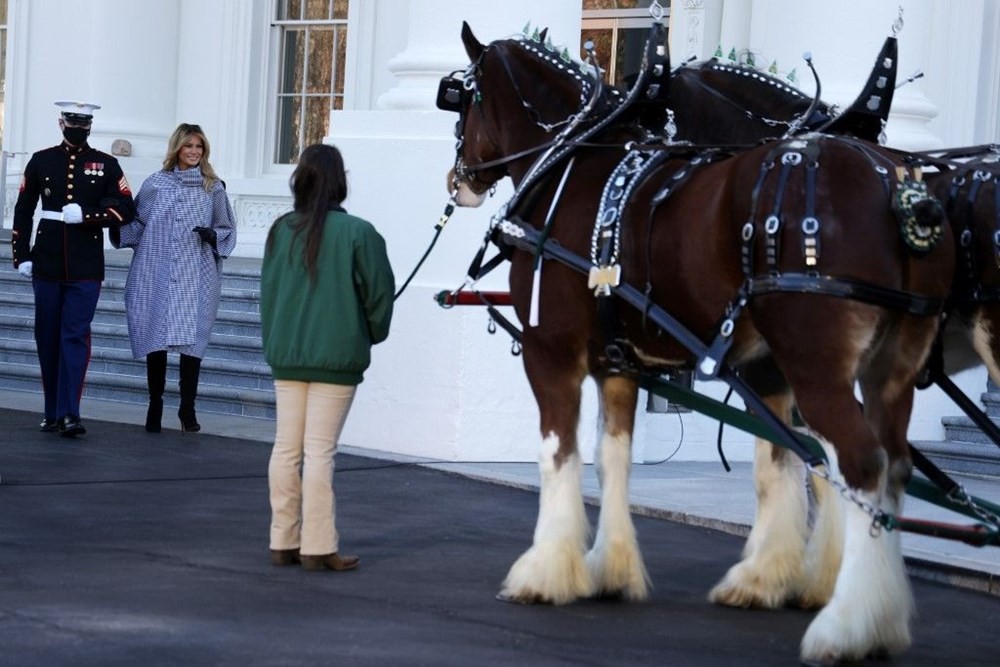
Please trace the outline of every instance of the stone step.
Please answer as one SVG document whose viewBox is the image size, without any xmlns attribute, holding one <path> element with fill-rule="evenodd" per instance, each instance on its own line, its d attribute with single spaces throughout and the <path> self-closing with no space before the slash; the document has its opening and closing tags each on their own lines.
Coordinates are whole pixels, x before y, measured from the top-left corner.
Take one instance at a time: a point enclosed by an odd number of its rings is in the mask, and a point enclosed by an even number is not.
<svg viewBox="0 0 1000 667">
<path fill-rule="evenodd" d="M 252 291 L 259 291 L 259 277 L 261 260 L 253 258 L 230 258 L 223 260 L 222 289 Z M 18 274 L 12 267 L 12 251 L 9 241 L 10 230 L 3 230 L 0 234 L 0 265 L 4 270 L 0 275 L 0 292 L 7 292 L 6 283 L 23 286 L 29 294 L 31 290 L 31 282 Z M 105 251 L 105 279 L 124 285 L 131 261 L 132 250 L 112 250 Z"/>
<path fill-rule="evenodd" d="M 245 389 L 201 383 L 199 387 L 196 408 L 201 411 L 273 420 L 275 416 L 273 391 Z M 145 405 L 148 400 L 145 378 L 109 373 L 98 372 L 91 370 L 87 375 L 83 393 L 83 397 Z M 37 394 L 41 394 L 41 382 L 37 365 L 12 364 L 4 364 L 3 374 L 4 388 Z M 166 419 L 170 408 L 176 409 L 179 399 L 175 383 L 168 382 L 164 397 Z M 81 410 L 86 414 L 85 401 Z"/>
<path fill-rule="evenodd" d="M 259 338 L 261 334 L 260 317 L 254 306 L 238 310 L 229 310 L 220 308 L 212 333 Z M 21 293 L 13 294 L 0 291 L 0 313 L 14 317 L 33 318 L 34 310 L 34 302 L 33 295 L 29 293 Z M 103 298 L 99 300 L 93 323 L 98 324 L 121 324 L 125 322 L 125 306 L 123 301 L 113 301 Z"/>
<path fill-rule="evenodd" d="M 225 387 L 273 392 L 273 383 L 268 365 L 260 363 L 235 362 L 206 356 L 201 364 L 200 385 L 215 385 Z M 98 372 L 122 376 L 137 377 L 144 380 L 146 373 L 145 360 L 135 360 L 128 349 L 112 348 L 92 348 L 88 372 Z M 34 342 L 25 340 L 0 339 L 0 363 L 28 366 L 37 366 L 37 355 Z M 178 355 L 168 355 L 167 383 L 176 385 L 178 378 Z M 145 384 L 142 393 L 145 397 Z"/>
<path fill-rule="evenodd" d="M 259 281 L 254 285 L 246 281 L 240 283 L 251 287 L 229 287 L 225 280 L 220 296 L 220 311 L 259 313 Z M 0 259 L 0 265 L 6 270 L 0 270 L 0 294 L 12 297 L 26 297 L 33 304 L 33 292 L 31 280 L 21 276 Z M 106 278 L 102 285 L 99 305 L 116 303 L 124 304 L 125 279 Z"/>
<path fill-rule="evenodd" d="M 259 313 L 259 289 L 238 289 L 223 287 L 220 296 L 220 310 L 239 312 Z M 107 303 L 124 303 L 125 295 L 125 280 L 105 279 L 102 286 L 101 295 L 101 300 Z"/>
<path fill-rule="evenodd" d="M 209 358 L 222 359 L 249 364 L 264 364 L 263 354 L 260 337 L 230 335 L 213 332 L 206 354 Z M 93 323 L 91 329 L 91 344 L 94 349 L 109 348 L 127 351 L 131 349 L 125 323 Z M 0 339 L 8 339 L 26 341 L 33 341 L 33 317 L 0 315 Z"/>
<path fill-rule="evenodd" d="M 985 392 L 979 397 L 984 406 L 986 413 L 995 420 L 1000 420 L 1000 392 L 995 387 L 990 391 Z"/>
<path fill-rule="evenodd" d="M 939 442 L 917 442 L 913 443 L 916 448 L 942 470 L 949 473 L 961 473 L 1000 477 L 1000 448 L 991 442 L 983 443 L 948 441 Z"/>
<path fill-rule="evenodd" d="M 224 288 L 258 291 L 260 282 L 260 260 L 248 258 L 226 258 L 222 264 L 222 286 Z M 124 284 L 131 262 L 132 250 L 107 250 L 105 256 L 105 274 L 106 280 L 118 281 Z"/>
<path fill-rule="evenodd" d="M 200 411 L 274 419 L 274 392 L 270 369 L 264 362 L 261 348 L 259 306 L 259 282 L 260 260 L 232 258 L 223 262 L 222 290 L 220 308 L 202 366 L 197 406 Z M 125 321 L 124 288 L 132 255 L 131 250 L 108 250 L 106 254 L 106 278 L 92 328 L 92 356 L 82 396 L 145 405 L 148 400 L 144 360 L 132 359 Z M 31 281 L 22 277 L 11 267 L 10 230 L 0 230 L 0 388 L 41 394 L 41 383 L 33 335 L 34 305 Z M 168 410 L 165 422 L 171 418 L 169 409 L 177 407 L 177 355 L 169 355 L 165 400 Z"/>
<path fill-rule="evenodd" d="M 942 423 L 945 428 L 946 440 L 951 442 L 971 444 L 992 444 L 992 440 L 981 430 L 974 423 L 969 417 L 962 415 L 960 416 L 951 416 L 942 418 Z M 994 417 L 992 421 L 999 425 L 998 420 Z"/>
</svg>

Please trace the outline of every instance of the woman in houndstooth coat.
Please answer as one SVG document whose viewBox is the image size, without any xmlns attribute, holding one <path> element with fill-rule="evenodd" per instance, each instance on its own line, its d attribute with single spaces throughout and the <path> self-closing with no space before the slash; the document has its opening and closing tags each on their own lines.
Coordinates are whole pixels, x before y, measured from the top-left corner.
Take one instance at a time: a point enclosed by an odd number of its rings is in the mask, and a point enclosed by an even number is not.
<svg viewBox="0 0 1000 667">
<path fill-rule="evenodd" d="M 111 240 L 116 247 L 130 247 L 135 250 L 126 283 L 125 302 L 130 342 L 135 359 L 146 357 L 149 404 L 145 428 L 149 432 L 160 432 L 168 350 L 180 353 L 180 408 L 178 413 L 183 431 L 200 431 L 194 407 L 202 358 L 208 344 L 220 301 L 222 260 L 234 249 L 236 241 L 236 221 L 223 184 L 209 164 L 209 143 L 199 125 L 181 123 L 171 136 L 162 170 L 152 174 L 144 181 L 135 200 L 137 212 L 134 222 L 120 227 L 120 238 Z"/>
</svg>

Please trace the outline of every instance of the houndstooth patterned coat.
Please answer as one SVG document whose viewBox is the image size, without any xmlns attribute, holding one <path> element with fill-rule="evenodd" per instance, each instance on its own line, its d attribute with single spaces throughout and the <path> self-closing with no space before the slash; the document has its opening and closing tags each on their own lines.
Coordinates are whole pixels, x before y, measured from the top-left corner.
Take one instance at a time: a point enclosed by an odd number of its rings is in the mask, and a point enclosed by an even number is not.
<svg viewBox="0 0 1000 667">
<path fill-rule="evenodd" d="M 135 250 L 127 278 L 125 300 L 128 328 L 133 356 L 138 359 L 154 351 L 169 350 L 201 358 L 208 344 L 220 301 L 222 260 L 234 249 L 236 241 L 236 220 L 222 182 L 216 182 L 211 192 L 205 192 L 200 168 L 195 167 L 184 170 L 162 171 L 154 173 L 145 180 L 135 200 L 137 213 L 133 223 L 121 226 L 117 247 L 131 247 Z M 199 226 L 210 227 L 217 232 L 216 249 L 203 241 L 192 229 Z"/>
</svg>

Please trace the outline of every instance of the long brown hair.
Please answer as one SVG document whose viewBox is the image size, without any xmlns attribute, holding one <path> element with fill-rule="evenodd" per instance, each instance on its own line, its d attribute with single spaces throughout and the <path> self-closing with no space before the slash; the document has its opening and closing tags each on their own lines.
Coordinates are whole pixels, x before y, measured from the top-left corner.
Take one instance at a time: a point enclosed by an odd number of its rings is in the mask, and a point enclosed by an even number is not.
<svg viewBox="0 0 1000 667">
<path fill-rule="evenodd" d="M 199 125 L 185 123 L 181 123 L 175 130 L 169 139 L 167 152 L 162 167 L 163 171 L 171 171 L 179 164 L 179 152 L 186 142 L 193 136 L 201 140 L 203 147 L 203 154 L 199 163 L 203 180 L 204 189 L 209 192 L 220 179 L 215 172 L 209 162 L 210 146 L 206 136 Z"/>
<path fill-rule="evenodd" d="M 289 185 L 294 197 L 294 211 L 299 217 L 292 225 L 295 237 L 305 233 L 305 240 L 302 259 L 312 282 L 316 280 L 316 265 L 326 217 L 329 210 L 340 208 L 348 193 L 346 174 L 341 153 L 335 146 L 323 144 L 313 144 L 304 149 L 299 157 L 298 163 L 289 180 Z M 267 239 L 267 249 L 272 247 L 276 225 L 273 225 Z"/>
</svg>

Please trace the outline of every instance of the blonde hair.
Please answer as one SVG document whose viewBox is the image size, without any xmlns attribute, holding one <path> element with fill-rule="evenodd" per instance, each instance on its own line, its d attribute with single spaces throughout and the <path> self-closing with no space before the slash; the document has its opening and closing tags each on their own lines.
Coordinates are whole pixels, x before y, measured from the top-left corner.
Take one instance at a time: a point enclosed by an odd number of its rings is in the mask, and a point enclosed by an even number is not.
<svg viewBox="0 0 1000 667">
<path fill-rule="evenodd" d="M 163 164 L 163 171 L 171 171 L 179 164 L 179 152 L 189 138 L 196 137 L 201 140 L 203 147 L 203 154 L 199 163 L 203 180 L 203 187 L 209 193 L 217 182 L 221 180 L 214 171 L 209 162 L 210 146 L 206 136 L 199 125 L 185 123 L 181 123 L 172 134 L 168 142 L 168 148 Z"/>
</svg>

